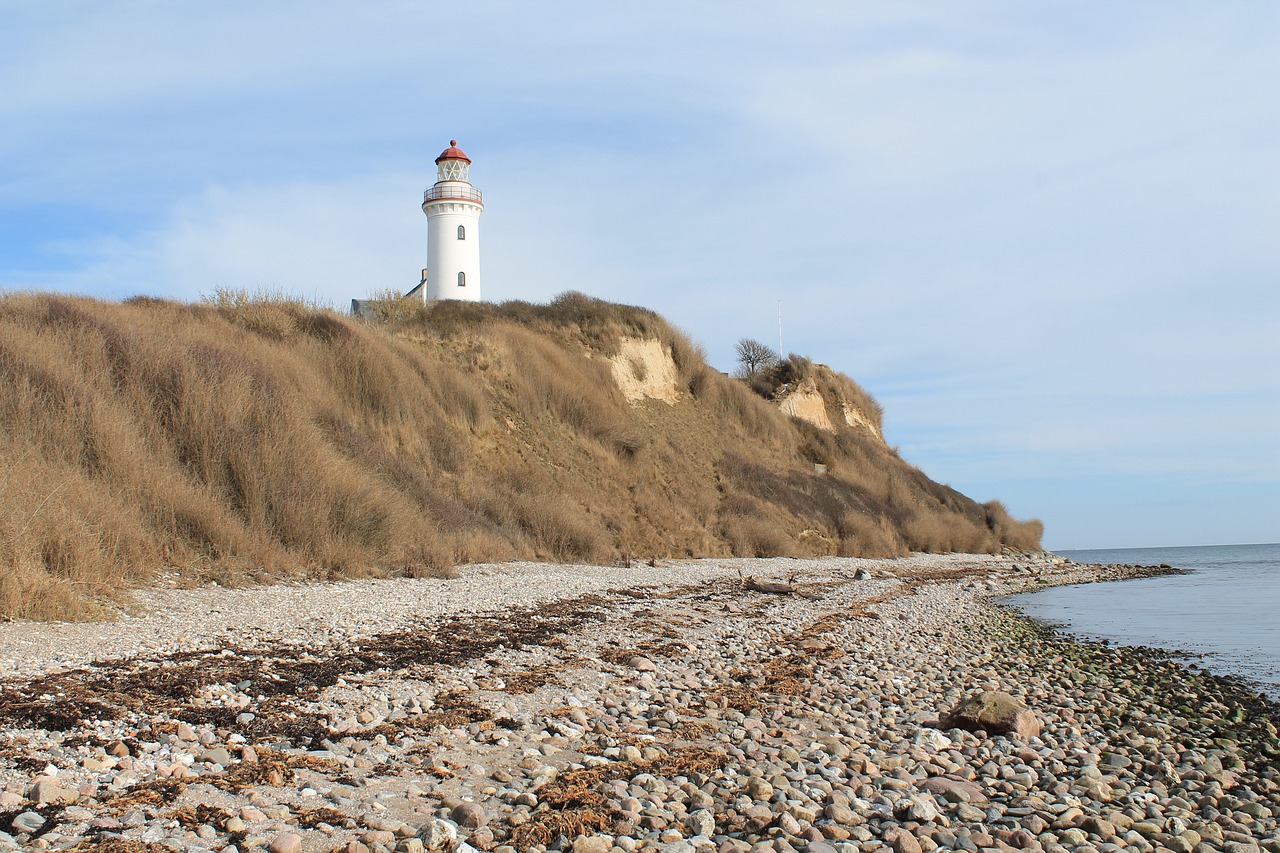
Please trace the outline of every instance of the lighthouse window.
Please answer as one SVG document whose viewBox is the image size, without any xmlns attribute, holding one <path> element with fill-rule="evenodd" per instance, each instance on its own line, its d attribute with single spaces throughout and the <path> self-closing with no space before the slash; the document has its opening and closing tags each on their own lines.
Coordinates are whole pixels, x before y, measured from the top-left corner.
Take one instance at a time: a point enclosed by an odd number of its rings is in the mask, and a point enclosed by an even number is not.
<svg viewBox="0 0 1280 853">
<path fill-rule="evenodd" d="M 459 225 L 457 228 L 457 240 L 465 240 L 465 226 Z"/>
<path fill-rule="evenodd" d="M 441 181 L 466 181 L 468 178 L 468 164 L 457 160 L 447 160 L 441 162 L 438 167 L 438 179 Z"/>
<path fill-rule="evenodd" d="M 458 287 L 465 287 L 466 283 L 465 278 L 465 272 L 458 272 Z"/>
</svg>

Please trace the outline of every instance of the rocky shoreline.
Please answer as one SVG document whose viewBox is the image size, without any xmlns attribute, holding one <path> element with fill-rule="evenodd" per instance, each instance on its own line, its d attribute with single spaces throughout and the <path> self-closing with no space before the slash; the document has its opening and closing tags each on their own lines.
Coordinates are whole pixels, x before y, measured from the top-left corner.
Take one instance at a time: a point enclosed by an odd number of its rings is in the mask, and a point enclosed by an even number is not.
<svg viewBox="0 0 1280 853">
<path fill-rule="evenodd" d="M 513 566 L 476 568 L 458 579 L 148 593 L 148 613 L 92 627 L 0 625 L 0 849 L 286 851 L 668 851 L 1045 851 L 1280 852 L 1280 752 L 1278 708 L 1243 683 L 1211 674 L 1156 650 L 1076 642 L 991 602 L 995 596 L 1056 584 L 1141 576 L 1169 569 L 1075 566 L 1050 556 L 918 556 L 900 560 L 702 560 L 649 568 Z M 941 719 L 967 695 L 998 690 L 1025 702 L 1041 731 L 1029 737 L 943 727 Z"/>
</svg>

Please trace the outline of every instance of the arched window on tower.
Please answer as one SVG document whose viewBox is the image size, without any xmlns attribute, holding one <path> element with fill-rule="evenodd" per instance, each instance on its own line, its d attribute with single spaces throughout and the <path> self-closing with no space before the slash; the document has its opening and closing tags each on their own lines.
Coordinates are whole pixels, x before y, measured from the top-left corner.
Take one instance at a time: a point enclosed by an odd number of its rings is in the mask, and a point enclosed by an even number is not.
<svg viewBox="0 0 1280 853">
<path fill-rule="evenodd" d="M 465 272 L 458 272 L 458 287 L 465 287 L 466 283 L 465 276 Z"/>
<path fill-rule="evenodd" d="M 459 225 L 457 228 L 457 240 L 466 240 L 465 231 L 465 226 Z"/>
</svg>

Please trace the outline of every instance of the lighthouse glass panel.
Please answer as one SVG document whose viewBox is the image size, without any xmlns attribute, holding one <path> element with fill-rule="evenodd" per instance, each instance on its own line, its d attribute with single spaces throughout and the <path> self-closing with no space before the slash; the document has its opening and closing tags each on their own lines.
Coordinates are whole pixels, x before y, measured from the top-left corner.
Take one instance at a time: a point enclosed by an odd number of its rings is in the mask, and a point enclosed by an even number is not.
<svg viewBox="0 0 1280 853">
<path fill-rule="evenodd" d="M 463 161 L 457 160 L 446 160 L 438 163 L 438 181 L 467 181 L 469 172 L 469 164 Z"/>
</svg>

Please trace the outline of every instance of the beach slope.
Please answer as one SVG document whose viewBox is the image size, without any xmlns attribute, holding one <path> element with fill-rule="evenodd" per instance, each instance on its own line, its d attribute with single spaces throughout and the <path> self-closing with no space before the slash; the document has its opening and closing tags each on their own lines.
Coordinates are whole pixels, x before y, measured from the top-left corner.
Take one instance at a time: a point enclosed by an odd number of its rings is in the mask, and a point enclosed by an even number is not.
<svg viewBox="0 0 1280 853">
<path fill-rule="evenodd" d="M 1239 685 L 1184 666 L 1159 653 L 1074 643 L 990 603 L 991 596 L 1042 585 L 1126 574 L 1041 559 L 918 555 L 881 561 L 842 558 L 684 561 L 640 569 L 514 564 L 468 568 L 459 578 L 152 592 L 148 612 L 110 625 L 0 625 L 0 657 L 11 676 L 0 685 L 0 847 L 136 850 L 361 850 L 789 851 L 1069 850 L 1280 851 L 1275 708 Z M 942 720 L 962 699 L 998 690 L 1026 705 L 1040 733 L 1026 736 L 944 727 Z"/>
</svg>

